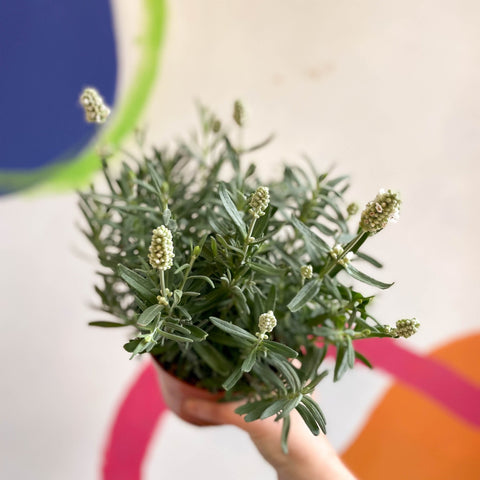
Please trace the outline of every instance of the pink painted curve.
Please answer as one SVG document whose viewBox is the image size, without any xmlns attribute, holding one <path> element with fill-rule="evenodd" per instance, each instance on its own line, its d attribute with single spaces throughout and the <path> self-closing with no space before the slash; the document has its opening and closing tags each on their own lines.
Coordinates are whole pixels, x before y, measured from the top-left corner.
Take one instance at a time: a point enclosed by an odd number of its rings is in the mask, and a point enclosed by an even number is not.
<svg viewBox="0 0 480 480">
<path fill-rule="evenodd" d="M 357 342 L 356 349 L 368 358 L 378 368 L 392 375 L 396 380 L 408 385 L 446 407 L 450 411 L 473 425 L 480 426 L 480 389 L 439 361 L 419 355 L 407 350 L 393 340 L 385 339 L 370 339 Z M 128 391 L 118 410 L 106 443 L 102 472 L 102 480 L 140 480 L 142 465 L 152 436 L 160 419 L 167 410 L 159 388 L 153 363 L 148 362 Z M 329 356 L 334 356 L 334 349 L 329 349 Z"/>
<path fill-rule="evenodd" d="M 102 480 L 141 480 L 142 466 L 150 441 L 158 422 L 167 409 L 161 394 L 156 377 L 156 372 L 152 363 L 148 362 L 129 389 L 118 410 L 108 436 L 103 457 Z"/>
<path fill-rule="evenodd" d="M 404 348 L 395 340 L 382 338 L 384 339 L 368 339 L 355 342 L 355 348 L 369 359 L 374 366 L 390 374 L 398 381 L 410 386 L 439 403 L 453 413 L 475 426 L 480 427 L 480 388 L 472 383 L 449 367 L 434 359 L 417 354 Z M 329 352 L 329 356 L 334 354 L 333 350 Z"/>
</svg>

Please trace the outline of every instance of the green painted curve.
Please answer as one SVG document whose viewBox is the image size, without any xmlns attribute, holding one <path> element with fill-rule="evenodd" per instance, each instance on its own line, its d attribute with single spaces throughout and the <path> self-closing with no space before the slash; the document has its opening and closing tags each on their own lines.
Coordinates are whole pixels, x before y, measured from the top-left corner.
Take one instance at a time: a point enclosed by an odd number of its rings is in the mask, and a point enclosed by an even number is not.
<svg viewBox="0 0 480 480">
<path fill-rule="evenodd" d="M 82 187 L 91 179 L 93 175 L 100 167 L 99 157 L 95 150 L 96 145 L 107 145 L 115 150 L 120 145 L 127 135 L 133 131 L 147 102 L 159 69 L 160 59 L 160 52 L 164 42 L 166 18 L 166 0 L 143 0 L 145 25 L 144 34 L 138 43 L 141 47 L 141 55 L 136 73 L 126 94 L 124 99 L 120 104 L 115 106 L 114 114 L 111 121 L 107 124 L 82 153 L 68 161 L 41 168 L 32 173 L 14 172 L 0 172 L 0 189 L 8 191 L 31 187 L 58 191 Z"/>
</svg>

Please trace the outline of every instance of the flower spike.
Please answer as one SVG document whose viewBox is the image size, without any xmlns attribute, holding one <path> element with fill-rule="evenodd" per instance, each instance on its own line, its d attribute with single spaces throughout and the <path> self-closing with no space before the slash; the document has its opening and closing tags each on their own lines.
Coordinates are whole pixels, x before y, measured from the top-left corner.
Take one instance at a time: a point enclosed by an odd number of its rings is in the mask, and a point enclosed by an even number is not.
<svg viewBox="0 0 480 480">
<path fill-rule="evenodd" d="M 368 203 L 362 213 L 360 222 L 360 226 L 365 232 L 376 233 L 385 228 L 389 221 L 394 222 L 398 220 L 400 203 L 401 203 L 398 193 L 395 193 L 388 189 L 388 191 L 381 189 L 374 200 Z"/>
<path fill-rule="evenodd" d="M 251 198 L 249 203 L 250 207 L 249 213 L 256 219 L 265 214 L 265 211 L 269 204 L 270 200 L 269 190 L 268 187 L 260 186 L 253 194 Z"/>
<path fill-rule="evenodd" d="M 156 269 L 162 271 L 169 270 L 172 266 L 174 257 L 172 235 L 171 231 L 163 225 L 153 230 L 151 243 L 149 249 L 149 261 L 151 266 Z"/>
<path fill-rule="evenodd" d="M 276 325 L 277 325 L 277 321 L 273 312 L 271 310 L 265 313 L 264 313 L 259 316 L 258 324 L 259 330 L 256 334 L 257 337 L 263 340 L 269 337 L 265 334 L 272 332 Z"/>
<path fill-rule="evenodd" d="M 85 118 L 88 123 L 104 123 L 110 114 L 111 112 L 107 105 L 105 104 L 103 99 L 97 90 L 93 88 L 89 87 L 84 89 L 80 96 L 79 100 L 85 111 Z"/>
</svg>

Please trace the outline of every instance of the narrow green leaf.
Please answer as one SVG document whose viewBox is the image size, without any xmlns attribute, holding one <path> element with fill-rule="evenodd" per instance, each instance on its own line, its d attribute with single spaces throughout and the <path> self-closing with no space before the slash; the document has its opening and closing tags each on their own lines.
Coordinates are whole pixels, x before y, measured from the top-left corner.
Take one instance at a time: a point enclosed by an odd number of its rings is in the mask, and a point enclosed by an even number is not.
<svg viewBox="0 0 480 480">
<path fill-rule="evenodd" d="M 277 292 L 276 287 L 273 283 L 270 287 L 268 296 L 266 302 L 266 310 L 270 310 L 275 311 L 276 307 Z"/>
<path fill-rule="evenodd" d="M 225 381 L 222 385 L 223 388 L 227 391 L 231 390 L 240 379 L 242 377 L 243 373 L 240 366 L 235 368 L 231 374 Z"/>
<path fill-rule="evenodd" d="M 287 442 L 290 426 L 290 417 L 285 417 L 283 420 L 281 436 L 281 440 L 282 450 L 284 454 L 288 454 L 288 446 Z"/>
<path fill-rule="evenodd" d="M 215 288 L 215 286 L 213 282 L 209 277 L 202 275 L 193 275 L 188 277 L 189 280 L 194 279 L 198 279 L 202 280 L 206 282 L 213 288 Z"/>
<path fill-rule="evenodd" d="M 214 325 L 231 335 L 239 337 L 252 342 L 256 342 L 257 338 L 253 335 L 245 330 L 233 324 L 217 318 L 215 317 L 210 317 L 210 319 Z"/>
<path fill-rule="evenodd" d="M 130 341 L 123 345 L 123 347 L 127 352 L 132 353 L 140 342 L 141 342 L 141 339 L 140 338 L 136 338 L 131 340 Z"/>
<path fill-rule="evenodd" d="M 334 382 L 340 380 L 341 378 L 348 369 L 347 349 L 344 343 L 337 345 L 337 350 L 335 366 L 334 371 Z"/>
<path fill-rule="evenodd" d="M 287 389 L 284 384 L 282 380 L 278 377 L 276 373 L 273 372 L 269 366 L 261 362 L 257 362 L 254 367 L 254 373 L 260 377 L 263 381 L 271 386 L 273 390 L 277 389 L 280 394 L 287 394 Z"/>
<path fill-rule="evenodd" d="M 301 403 L 299 403 L 296 407 L 296 409 L 304 421 L 305 423 L 312 433 L 312 434 L 316 436 L 319 435 L 320 431 L 319 427 L 314 417 L 306 407 Z"/>
<path fill-rule="evenodd" d="M 116 328 L 128 326 L 128 324 L 114 322 L 108 321 L 93 321 L 88 323 L 88 325 L 93 326 L 108 328 Z"/>
<path fill-rule="evenodd" d="M 274 138 L 275 136 L 274 134 L 270 134 L 266 139 L 261 142 L 257 144 L 242 150 L 242 153 L 249 153 L 262 148 L 269 144 Z"/>
<path fill-rule="evenodd" d="M 218 254 L 217 243 L 214 237 L 212 236 L 210 240 L 210 244 L 213 256 L 216 257 Z"/>
<path fill-rule="evenodd" d="M 160 197 L 159 192 L 156 190 L 149 184 L 137 178 L 132 178 L 133 182 L 152 193 L 159 197 Z"/>
<path fill-rule="evenodd" d="M 265 409 L 266 407 L 265 402 L 261 401 L 257 402 L 255 402 L 255 408 L 250 411 L 244 418 L 245 422 L 250 422 L 254 421 L 259 420 L 261 415 Z M 267 400 L 267 405 L 271 403 L 273 401 L 271 400 Z"/>
<path fill-rule="evenodd" d="M 136 272 L 120 264 L 118 265 L 119 273 L 120 277 L 136 292 L 140 295 L 141 299 L 147 301 L 151 304 L 157 303 L 156 295 L 151 291 L 152 285 L 147 279 Z"/>
<path fill-rule="evenodd" d="M 239 172 L 240 166 L 239 156 L 237 152 L 233 147 L 228 137 L 225 134 L 224 138 L 226 149 L 226 153 L 227 157 L 230 161 L 235 172 Z"/>
<path fill-rule="evenodd" d="M 255 402 L 247 402 L 243 404 L 235 409 L 235 413 L 236 413 L 239 415 L 243 415 L 248 413 L 254 409 L 255 407 Z"/>
<path fill-rule="evenodd" d="M 345 270 L 351 277 L 369 285 L 382 289 L 386 289 L 392 286 L 394 283 L 384 283 L 380 281 L 376 280 L 369 276 L 359 271 L 349 263 L 345 268 Z"/>
<path fill-rule="evenodd" d="M 354 367 L 355 355 L 355 351 L 353 347 L 352 340 L 349 336 L 346 336 L 347 344 L 347 350 L 346 355 L 349 368 L 353 368 Z"/>
<path fill-rule="evenodd" d="M 178 311 L 182 313 L 184 318 L 188 319 L 186 320 L 191 320 L 192 318 L 190 313 L 186 308 L 177 305 L 177 307 Z"/>
<path fill-rule="evenodd" d="M 241 337 L 237 336 L 233 336 L 226 333 L 218 329 L 214 329 L 208 333 L 208 336 L 211 341 L 228 347 L 232 347 L 238 349 L 249 349 L 253 343 L 251 341 Z"/>
<path fill-rule="evenodd" d="M 284 418 L 288 416 L 293 409 L 295 409 L 298 404 L 299 404 L 303 397 L 303 394 L 300 393 L 292 399 L 289 399 L 287 403 L 283 406 L 282 411 L 279 415 L 279 418 Z"/>
<path fill-rule="evenodd" d="M 363 260 L 371 264 L 377 268 L 383 268 L 383 264 L 382 264 L 372 257 L 362 252 L 357 251 L 356 255 Z"/>
<path fill-rule="evenodd" d="M 163 326 L 175 331 L 179 332 L 183 334 L 188 335 L 191 333 L 190 330 L 183 326 L 179 324 L 168 321 L 163 322 Z"/>
<path fill-rule="evenodd" d="M 176 304 L 180 303 L 181 300 L 183 295 L 183 291 L 178 289 L 175 289 L 173 293 L 174 303 Z"/>
<path fill-rule="evenodd" d="M 155 188 L 160 196 L 162 195 L 162 179 L 161 179 L 151 161 L 147 161 L 146 164 Z"/>
<path fill-rule="evenodd" d="M 262 343 L 267 349 L 282 356 L 286 358 L 295 358 L 299 355 L 296 351 L 289 347 L 280 343 L 272 341 L 264 340 Z"/>
<path fill-rule="evenodd" d="M 192 348 L 210 368 L 219 374 L 223 376 L 228 375 L 231 370 L 232 365 L 221 353 L 208 342 L 204 341 L 205 342 L 197 342 L 193 343 Z"/>
<path fill-rule="evenodd" d="M 199 327 L 192 325 L 188 325 L 184 327 L 189 330 L 190 334 L 190 338 L 191 338 L 196 341 L 201 341 L 208 337 L 208 333 Z"/>
<path fill-rule="evenodd" d="M 302 372 L 304 376 L 304 380 L 306 381 L 310 380 L 316 375 L 320 365 L 325 357 L 327 350 L 326 344 L 321 347 L 314 346 L 310 347 L 306 355 L 302 361 Z"/>
<path fill-rule="evenodd" d="M 313 279 L 304 285 L 290 302 L 287 306 L 290 311 L 294 312 L 299 310 L 317 295 L 320 289 L 321 284 L 321 280 L 317 279 Z"/>
<path fill-rule="evenodd" d="M 338 287 L 338 282 L 335 278 L 331 278 L 328 275 L 324 277 L 324 285 L 328 292 L 332 294 L 335 298 L 341 302 L 343 299 Z"/>
<path fill-rule="evenodd" d="M 131 359 L 135 357 L 135 355 L 139 354 L 145 351 L 147 347 L 147 345 L 143 339 L 140 339 L 140 340 L 136 345 L 134 349 L 132 350 L 130 358 Z"/>
<path fill-rule="evenodd" d="M 253 163 L 251 163 L 248 167 L 244 175 L 245 180 L 246 179 L 254 174 L 256 170 L 256 165 Z"/>
<path fill-rule="evenodd" d="M 240 214 L 232 200 L 224 184 L 222 184 L 219 189 L 220 198 L 225 209 L 228 214 L 232 220 L 238 228 L 243 236 L 244 238 L 246 235 L 246 229 L 245 224 Z"/>
<path fill-rule="evenodd" d="M 253 348 L 243 362 L 241 368 L 243 372 L 250 372 L 255 364 L 256 360 L 257 352 L 257 348 Z"/>
<path fill-rule="evenodd" d="M 160 315 L 163 308 L 160 304 L 156 304 L 149 307 L 145 310 L 142 313 L 139 317 L 137 321 L 137 324 L 144 327 L 149 325 L 158 315 Z"/>
<path fill-rule="evenodd" d="M 325 225 L 319 222 L 315 221 L 311 223 L 322 233 L 325 235 L 330 236 L 334 236 L 337 232 L 337 230 L 333 230 L 329 228 Z"/>
<path fill-rule="evenodd" d="M 305 395 L 302 399 L 302 402 L 312 415 L 319 426 L 323 433 L 326 433 L 326 420 L 324 415 L 322 411 L 316 402 L 309 396 Z"/>
<path fill-rule="evenodd" d="M 252 412 L 257 411 L 259 416 L 267 406 L 271 403 L 271 399 L 263 400 L 258 401 L 248 402 L 240 406 L 235 409 L 235 413 L 240 415 L 244 415 Z"/>
<path fill-rule="evenodd" d="M 167 332 L 166 332 L 162 330 L 157 330 L 160 335 L 171 340 L 172 340 L 183 343 L 191 343 L 194 341 L 190 338 L 186 337 Z"/>
<path fill-rule="evenodd" d="M 367 358 L 357 351 L 355 351 L 355 357 L 369 368 L 373 370 L 373 366 Z"/>
<path fill-rule="evenodd" d="M 177 274 L 190 267 L 189 263 L 186 263 L 181 266 L 182 267 L 177 268 L 174 272 L 174 274 Z"/>
<path fill-rule="evenodd" d="M 170 209 L 166 208 L 163 213 L 163 221 L 165 225 L 168 225 L 171 219 L 171 213 Z"/>
<path fill-rule="evenodd" d="M 247 264 L 253 270 L 259 273 L 266 274 L 264 275 L 271 276 L 280 276 L 285 275 L 286 271 L 285 269 L 272 266 L 262 263 L 254 263 L 252 262 Z"/>
<path fill-rule="evenodd" d="M 284 406 L 288 403 L 288 400 L 284 399 L 279 399 L 272 402 L 262 413 L 260 417 L 260 419 L 265 419 L 273 415 L 276 415 L 283 410 Z"/>
<path fill-rule="evenodd" d="M 327 181 L 328 182 L 326 182 L 328 186 L 333 187 L 345 180 L 349 179 L 349 176 L 347 175 L 343 175 Z"/>
<path fill-rule="evenodd" d="M 324 371 L 317 375 L 313 377 L 310 383 L 304 388 L 303 393 L 308 394 L 309 394 L 313 393 L 316 387 L 328 374 L 328 370 L 324 370 Z"/>
<path fill-rule="evenodd" d="M 250 309 L 248 305 L 247 300 L 242 290 L 236 285 L 234 285 L 231 290 L 234 295 L 236 300 L 235 304 L 239 310 L 242 314 L 247 315 L 250 313 Z"/>
<path fill-rule="evenodd" d="M 322 253 L 328 253 L 330 249 L 327 243 L 313 232 L 312 232 L 310 228 L 298 219 L 292 216 L 291 220 L 293 225 L 298 231 L 303 238 L 306 246 L 310 254 L 315 261 L 319 261 Z"/>
<path fill-rule="evenodd" d="M 267 361 L 272 364 L 275 368 L 279 370 L 285 380 L 294 392 L 299 392 L 301 388 L 301 383 L 297 373 L 295 369 L 291 365 L 291 364 L 282 357 L 278 357 L 272 354 L 267 357 Z"/>
</svg>

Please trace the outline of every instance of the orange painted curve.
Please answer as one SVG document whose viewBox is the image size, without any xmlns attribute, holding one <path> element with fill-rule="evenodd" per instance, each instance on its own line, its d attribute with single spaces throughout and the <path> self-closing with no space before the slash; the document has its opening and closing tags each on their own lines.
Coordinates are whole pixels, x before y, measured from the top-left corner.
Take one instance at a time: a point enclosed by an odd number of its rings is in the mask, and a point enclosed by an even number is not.
<svg viewBox="0 0 480 480">
<path fill-rule="evenodd" d="M 480 431 L 475 425 L 456 415 L 435 400 L 404 384 L 397 383 L 389 389 L 354 442 L 343 454 L 343 459 L 360 480 L 447 480 L 453 479 L 470 480 L 480 480 Z M 428 357 L 442 363 L 473 384 L 480 385 L 480 333 L 457 340 L 434 351 Z"/>
</svg>

